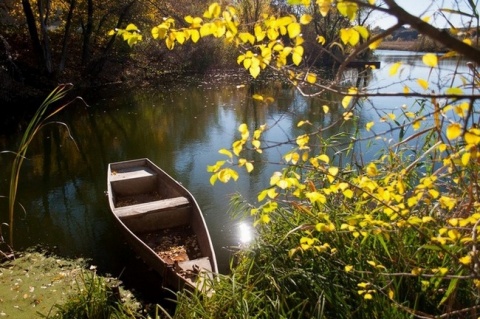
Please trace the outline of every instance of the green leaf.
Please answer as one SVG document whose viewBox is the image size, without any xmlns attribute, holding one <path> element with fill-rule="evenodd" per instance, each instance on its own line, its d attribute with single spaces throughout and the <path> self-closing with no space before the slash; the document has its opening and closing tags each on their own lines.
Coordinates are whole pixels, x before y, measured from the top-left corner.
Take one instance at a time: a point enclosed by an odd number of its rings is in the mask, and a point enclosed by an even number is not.
<svg viewBox="0 0 480 319">
<path fill-rule="evenodd" d="M 458 282 L 459 278 L 455 278 L 450 280 L 450 283 L 445 293 L 438 306 L 442 305 L 445 301 L 447 301 L 450 296 L 456 289 Z M 461 276 L 462 272 L 460 272 L 459 276 Z"/>
</svg>

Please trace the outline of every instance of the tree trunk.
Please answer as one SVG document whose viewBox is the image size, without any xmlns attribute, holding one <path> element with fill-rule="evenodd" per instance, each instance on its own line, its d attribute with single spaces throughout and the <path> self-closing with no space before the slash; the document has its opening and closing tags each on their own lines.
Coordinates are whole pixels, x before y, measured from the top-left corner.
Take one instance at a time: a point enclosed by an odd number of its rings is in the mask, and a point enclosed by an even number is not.
<svg viewBox="0 0 480 319">
<path fill-rule="evenodd" d="M 26 20 L 31 40 L 33 48 L 34 54 L 36 55 L 39 68 L 43 69 L 45 64 L 44 63 L 44 57 L 42 48 L 39 37 L 34 15 L 29 0 L 22 0 L 22 5 Z"/>
<path fill-rule="evenodd" d="M 49 36 L 48 37 L 47 23 L 49 18 L 50 8 L 50 0 L 46 0 L 45 6 L 43 0 L 38 0 L 39 17 L 40 23 L 40 28 L 42 36 L 43 43 L 42 48 L 43 49 L 44 65 L 48 74 L 52 74 L 53 72 L 52 54 Z"/>
<path fill-rule="evenodd" d="M 68 41 L 70 34 L 70 30 L 72 22 L 73 14 L 76 3 L 76 0 L 71 0 L 70 2 L 70 6 L 66 22 L 64 35 L 62 43 L 62 46 L 61 57 L 58 69 L 59 72 L 63 71 L 65 67 L 67 53 L 67 49 Z"/>
<path fill-rule="evenodd" d="M 91 43 L 91 37 L 93 29 L 93 0 L 88 0 L 87 11 L 87 22 L 84 28 L 83 33 L 83 40 L 82 61 L 82 65 L 85 65 L 84 66 L 88 63 L 90 59 L 91 49 L 90 47 Z"/>
<path fill-rule="evenodd" d="M 91 63 L 91 64 L 87 70 L 87 74 L 90 78 L 94 78 L 98 76 L 102 70 L 107 60 L 108 55 L 112 48 L 115 41 L 115 36 L 112 36 L 107 45 L 104 49 L 101 56 L 95 61 Z M 116 28 L 120 28 L 129 10 L 136 1 L 134 0 L 129 3 L 123 8 L 116 24 Z"/>
</svg>

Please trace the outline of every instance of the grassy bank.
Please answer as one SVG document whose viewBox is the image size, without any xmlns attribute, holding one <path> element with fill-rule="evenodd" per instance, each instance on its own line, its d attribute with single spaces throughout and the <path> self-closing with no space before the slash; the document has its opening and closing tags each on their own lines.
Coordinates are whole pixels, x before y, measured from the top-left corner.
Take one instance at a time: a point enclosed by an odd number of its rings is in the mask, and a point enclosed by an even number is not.
<svg viewBox="0 0 480 319">
<path fill-rule="evenodd" d="M 15 259 L 1 263 L 0 266 L 0 317 L 21 319 L 44 318 L 139 318 L 140 303 L 136 302 L 131 292 L 120 287 L 120 282 L 113 278 L 98 276 L 93 265 L 88 268 L 84 260 L 67 260 L 37 252 L 25 252 Z"/>
</svg>

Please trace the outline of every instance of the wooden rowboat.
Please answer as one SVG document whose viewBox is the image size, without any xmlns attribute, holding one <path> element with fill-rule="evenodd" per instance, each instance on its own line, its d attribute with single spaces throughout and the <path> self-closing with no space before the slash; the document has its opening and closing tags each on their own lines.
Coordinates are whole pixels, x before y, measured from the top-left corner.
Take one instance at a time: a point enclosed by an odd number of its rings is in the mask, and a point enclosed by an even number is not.
<svg viewBox="0 0 480 319">
<path fill-rule="evenodd" d="M 218 271 L 214 250 L 202 213 L 196 201 L 189 191 L 148 159 L 139 159 L 108 164 L 108 197 L 111 210 L 127 241 L 146 264 L 159 273 L 162 277 L 164 285 L 176 290 L 184 288 L 192 288 L 204 291 L 208 290 L 207 283 Z"/>
</svg>

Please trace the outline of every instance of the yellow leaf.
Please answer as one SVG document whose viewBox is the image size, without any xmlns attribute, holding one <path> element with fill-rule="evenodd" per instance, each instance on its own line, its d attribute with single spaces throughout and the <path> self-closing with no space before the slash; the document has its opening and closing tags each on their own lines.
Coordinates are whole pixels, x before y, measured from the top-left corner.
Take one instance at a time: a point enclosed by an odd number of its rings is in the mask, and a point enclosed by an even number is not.
<svg viewBox="0 0 480 319">
<path fill-rule="evenodd" d="M 352 21 L 355 19 L 358 9 L 358 5 L 355 3 L 346 1 L 342 1 L 337 3 L 337 8 L 340 13 L 344 16 L 348 18 Z"/>
<path fill-rule="evenodd" d="M 470 255 L 469 255 L 459 258 L 459 262 L 465 265 L 467 265 L 471 264 L 472 258 Z"/>
<path fill-rule="evenodd" d="M 309 136 L 307 135 L 300 135 L 302 136 L 298 136 L 296 140 L 296 143 L 299 145 L 300 149 L 305 148 L 309 141 Z"/>
<path fill-rule="evenodd" d="M 372 120 L 370 123 L 369 121 L 366 125 L 366 130 L 369 131 L 370 131 L 370 130 L 374 125 L 375 124 Z"/>
<path fill-rule="evenodd" d="M 301 31 L 301 27 L 299 23 L 290 23 L 287 28 L 289 37 L 292 39 L 300 35 Z"/>
<path fill-rule="evenodd" d="M 200 34 L 198 30 L 191 30 L 191 38 L 193 43 L 197 43 L 200 38 Z"/>
<path fill-rule="evenodd" d="M 306 124 L 312 125 L 311 124 L 309 121 L 299 121 L 297 125 L 297 127 L 300 127 Z"/>
<path fill-rule="evenodd" d="M 449 140 L 452 140 L 458 138 L 462 133 L 462 128 L 460 124 L 458 123 L 453 123 L 448 126 L 446 131 L 446 135 Z"/>
<path fill-rule="evenodd" d="M 254 168 L 253 164 L 249 162 L 248 161 L 245 165 L 248 173 L 250 173 Z"/>
<path fill-rule="evenodd" d="M 353 28 L 360 34 L 360 35 L 363 39 L 367 39 L 369 37 L 369 33 L 367 28 L 363 26 L 358 25 Z"/>
<path fill-rule="evenodd" d="M 298 66 L 301 62 L 303 57 L 304 50 L 302 46 L 296 46 L 293 50 L 292 55 L 292 59 L 294 63 L 294 64 Z"/>
<path fill-rule="evenodd" d="M 219 175 L 215 174 L 211 176 L 209 182 L 210 180 L 211 185 L 214 185 L 218 178 L 218 176 Z"/>
<path fill-rule="evenodd" d="M 339 170 L 339 168 L 337 167 L 330 167 L 328 170 L 329 174 L 333 176 L 336 176 L 338 174 Z"/>
<path fill-rule="evenodd" d="M 393 290 L 391 289 L 388 290 L 388 295 L 389 299 L 393 300 L 395 295 Z"/>
<path fill-rule="evenodd" d="M 291 154 L 291 158 L 292 164 L 295 164 L 293 165 L 297 164 L 300 157 L 298 153 L 296 152 L 295 152 Z"/>
<path fill-rule="evenodd" d="M 232 149 L 234 154 L 237 156 L 239 156 L 239 154 L 242 150 L 243 149 L 244 141 L 240 140 L 239 141 L 235 141 L 232 145 Z"/>
<path fill-rule="evenodd" d="M 343 191 L 343 194 L 345 197 L 350 199 L 353 198 L 354 193 L 353 192 L 351 189 L 345 189 L 347 190 Z"/>
<path fill-rule="evenodd" d="M 344 267 L 345 271 L 345 272 L 349 272 L 353 270 L 354 266 L 350 265 L 347 265 Z"/>
<path fill-rule="evenodd" d="M 239 33 L 238 36 L 242 42 L 243 43 L 251 43 L 249 44 L 254 45 L 255 41 L 255 36 L 247 32 L 241 32 L 243 33 Z"/>
<path fill-rule="evenodd" d="M 468 145 L 476 145 L 480 144 L 480 130 L 478 129 L 469 129 L 471 130 L 467 131 L 464 137 L 465 141 Z"/>
<path fill-rule="evenodd" d="M 301 16 L 300 21 L 301 24 L 305 25 L 309 23 L 310 23 L 313 18 L 312 16 L 308 14 L 305 14 Z"/>
<path fill-rule="evenodd" d="M 445 275 L 448 271 L 448 268 L 443 267 L 439 267 L 441 268 L 438 268 L 438 272 L 439 271 L 441 275 Z"/>
<path fill-rule="evenodd" d="M 427 223 L 433 221 L 435 221 L 433 217 L 429 216 L 426 216 L 422 217 L 422 223 Z"/>
<path fill-rule="evenodd" d="M 272 199 L 276 197 L 278 194 L 275 189 L 276 188 L 270 188 L 267 193 L 268 197 Z"/>
<path fill-rule="evenodd" d="M 359 42 L 360 38 L 360 33 L 354 29 L 352 28 L 346 28 L 348 29 L 342 28 L 340 31 L 340 35 L 341 39 L 344 44 L 349 44 L 353 46 L 354 46 Z"/>
<path fill-rule="evenodd" d="M 222 150 L 217 151 L 221 154 L 228 156 L 230 158 L 232 158 L 232 154 L 229 150 L 225 149 L 220 149 Z"/>
<path fill-rule="evenodd" d="M 378 172 L 376 165 L 373 163 L 371 163 L 367 165 L 366 171 L 368 176 L 376 176 Z"/>
<path fill-rule="evenodd" d="M 428 192 L 432 198 L 438 198 L 439 194 L 440 194 L 437 190 L 433 189 L 430 189 Z"/>
<path fill-rule="evenodd" d="M 242 134 L 243 136 L 243 134 L 248 132 L 248 128 L 247 124 L 243 123 L 239 126 L 238 131 Z"/>
<path fill-rule="evenodd" d="M 427 81 L 423 79 L 419 78 L 421 79 L 417 79 L 417 83 L 425 90 L 427 90 L 429 85 Z"/>
<path fill-rule="evenodd" d="M 262 95 L 256 94 L 254 94 L 253 96 L 252 94 L 252 98 L 256 100 L 263 101 L 263 99 L 264 99 Z"/>
<path fill-rule="evenodd" d="M 330 9 L 332 4 L 332 0 L 317 0 L 317 4 L 319 8 L 321 14 L 324 18 L 327 15 Z"/>
<path fill-rule="evenodd" d="M 410 90 L 408 86 L 404 86 L 403 88 L 403 92 L 406 94 L 410 93 Z"/>
<path fill-rule="evenodd" d="M 139 30 L 134 24 L 130 23 L 131 24 L 128 24 L 126 28 L 125 29 L 125 30 L 130 32 L 131 31 L 139 32 Z"/>
<path fill-rule="evenodd" d="M 463 94 L 463 90 L 460 88 L 448 88 L 445 93 L 449 95 L 461 95 Z"/>
<path fill-rule="evenodd" d="M 254 29 L 254 33 L 257 41 L 259 42 L 263 40 L 266 35 L 266 32 L 263 30 L 262 30 L 261 26 L 257 24 Z"/>
<path fill-rule="evenodd" d="M 395 63 L 390 67 L 389 74 L 391 76 L 395 75 L 398 71 L 400 66 L 401 66 L 402 63 L 401 62 L 397 62 Z"/>
<path fill-rule="evenodd" d="M 308 83 L 314 84 L 316 82 L 317 78 L 316 74 L 312 73 L 308 73 L 306 79 Z"/>
<path fill-rule="evenodd" d="M 213 24 L 211 23 L 204 23 L 200 28 L 200 33 L 201 37 L 205 37 L 211 35 L 213 32 L 212 28 Z"/>
<path fill-rule="evenodd" d="M 411 272 L 412 275 L 417 276 L 421 274 L 422 273 L 422 269 L 418 267 L 416 267 L 412 269 Z"/>
<path fill-rule="evenodd" d="M 342 105 L 345 109 L 346 108 L 350 105 L 350 103 L 353 97 L 351 96 L 345 96 L 342 100 Z"/>
<path fill-rule="evenodd" d="M 463 166 L 467 166 L 469 164 L 471 157 L 471 153 L 469 152 L 467 152 L 462 155 L 461 160 Z"/>
<path fill-rule="evenodd" d="M 185 34 L 182 32 L 175 32 L 172 34 L 174 34 L 176 41 L 180 43 L 181 44 L 183 44 L 185 41 Z"/>
<path fill-rule="evenodd" d="M 436 54 L 430 53 L 426 53 L 422 58 L 423 63 L 428 66 L 431 67 L 436 67 L 438 64 L 438 59 Z"/>
<path fill-rule="evenodd" d="M 204 13 L 204 17 L 209 18 L 217 18 L 219 17 L 221 12 L 221 8 L 219 4 L 217 3 L 212 3 L 209 7 L 208 9 L 209 10 Z"/>
<path fill-rule="evenodd" d="M 279 26 L 288 26 L 290 24 L 295 22 L 296 20 L 293 16 L 289 15 L 290 16 L 286 16 L 280 17 L 280 18 L 276 20 L 276 25 Z"/>
<path fill-rule="evenodd" d="M 318 192 L 314 191 L 315 192 L 308 192 L 304 195 L 313 203 L 317 202 L 322 204 L 326 203 L 326 199 L 325 195 L 322 194 Z"/>
<path fill-rule="evenodd" d="M 269 216 L 270 215 L 264 214 L 261 217 L 261 221 L 266 224 L 268 224 L 271 220 Z"/>
<path fill-rule="evenodd" d="M 328 114 L 329 112 L 329 106 L 325 105 L 323 105 L 322 108 L 325 114 Z"/>
<path fill-rule="evenodd" d="M 412 125 L 414 129 L 414 130 L 418 130 L 421 126 L 422 122 L 421 120 L 415 120 L 412 124 Z"/>
<path fill-rule="evenodd" d="M 323 154 L 317 157 L 319 161 L 320 160 L 322 161 L 325 162 L 327 165 L 330 161 L 329 157 L 325 154 Z"/>
<path fill-rule="evenodd" d="M 325 37 L 321 36 L 318 36 L 317 38 L 317 42 L 323 45 L 325 45 L 326 41 Z"/>
<path fill-rule="evenodd" d="M 252 77 L 255 78 L 259 75 L 260 71 L 260 66 L 256 66 L 258 65 L 254 66 L 251 66 L 249 69 L 249 71 Z"/>
<path fill-rule="evenodd" d="M 302 155 L 302 159 L 305 163 L 309 158 L 309 155 L 307 150 L 306 153 L 305 151 Z"/>
<path fill-rule="evenodd" d="M 380 44 L 382 41 L 382 39 L 378 39 L 380 40 L 377 40 L 371 43 L 369 46 L 370 49 L 373 50 L 377 49 Z"/>
<path fill-rule="evenodd" d="M 227 183 L 230 179 L 237 180 L 239 176 L 237 172 L 229 168 L 227 168 L 220 170 L 218 173 L 218 180 L 219 180 L 224 183 Z"/>
<path fill-rule="evenodd" d="M 361 288 L 365 288 L 364 289 L 370 285 L 370 283 L 366 282 L 362 282 L 356 285 Z"/>
</svg>

